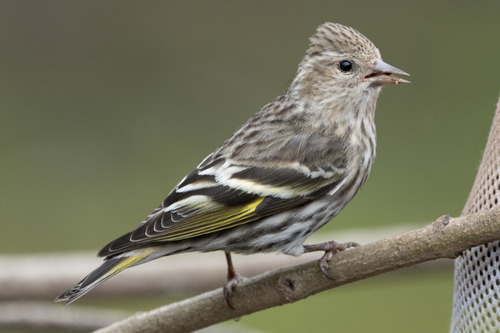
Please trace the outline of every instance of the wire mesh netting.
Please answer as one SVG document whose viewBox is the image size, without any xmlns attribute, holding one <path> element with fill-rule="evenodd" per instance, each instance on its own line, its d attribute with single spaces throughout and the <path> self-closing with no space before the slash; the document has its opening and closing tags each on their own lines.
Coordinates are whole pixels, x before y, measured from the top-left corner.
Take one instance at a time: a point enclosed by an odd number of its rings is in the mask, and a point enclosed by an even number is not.
<svg viewBox="0 0 500 333">
<path fill-rule="evenodd" d="M 500 240 L 464 251 L 455 261 L 454 295 L 451 328 L 451 333 L 466 332 L 500 332 L 500 311 L 499 307 L 500 293 Z M 471 193 L 462 213 L 466 215 L 490 209 L 498 206 L 500 199 L 500 101 L 499 101 L 486 147 Z"/>
</svg>

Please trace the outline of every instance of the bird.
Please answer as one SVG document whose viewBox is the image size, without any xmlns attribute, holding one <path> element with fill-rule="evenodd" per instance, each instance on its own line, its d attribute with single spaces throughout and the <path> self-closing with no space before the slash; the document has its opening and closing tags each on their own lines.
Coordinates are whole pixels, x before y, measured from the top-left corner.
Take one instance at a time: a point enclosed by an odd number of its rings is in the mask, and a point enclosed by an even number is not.
<svg viewBox="0 0 500 333">
<path fill-rule="evenodd" d="M 410 82 L 394 75 L 410 75 L 405 72 L 384 62 L 378 49 L 369 39 L 353 28 L 336 23 L 327 22 L 319 26 L 311 38 L 309 46 L 288 88 L 280 95 L 257 112 L 218 148 L 210 154 L 191 172 L 179 182 L 157 208 L 133 230 L 110 242 L 99 251 L 98 256 L 104 258 L 104 262 L 77 284 L 57 297 L 55 301 L 70 304 L 97 286 L 125 269 L 162 257 L 184 252 L 224 251 L 228 267 L 228 281 L 223 290 L 228 306 L 232 307 L 231 293 L 243 278 L 235 270 L 230 253 L 250 254 L 264 252 L 274 252 L 297 256 L 306 252 L 325 251 L 319 262 L 320 270 L 329 278 L 328 262 L 335 253 L 357 245 L 354 241 L 342 244 L 332 241 L 319 244 L 303 245 L 306 239 L 338 214 L 355 195 L 368 178 L 375 156 L 376 142 L 375 113 L 376 103 L 382 86 Z"/>
</svg>

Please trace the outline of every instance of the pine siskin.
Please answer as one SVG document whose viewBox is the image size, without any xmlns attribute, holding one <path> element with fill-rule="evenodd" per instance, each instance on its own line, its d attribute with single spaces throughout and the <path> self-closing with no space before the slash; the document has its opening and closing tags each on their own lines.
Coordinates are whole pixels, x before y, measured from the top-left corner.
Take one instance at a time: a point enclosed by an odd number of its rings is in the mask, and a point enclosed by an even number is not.
<svg viewBox="0 0 500 333">
<path fill-rule="evenodd" d="M 383 62 L 379 51 L 372 42 L 355 30 L 339 24 L 325 23 L 318 28 L 289 88 L 272 102 L 266 105 L 181 181 L 161 204 L 137 228 L 106 245 L 97 255 L 104 258 L 105 262 L 76 285 L 55 299 L 69 304 L 88 292 L 99 284 L 125 269 L 161 257 L 187 251 L 225 251 L 228 264 L 228 283 L 223 291 L 230 306 L 229 294 L 240 279 L 232 265 L 230 253 L 280 252 L 296 256 L 310 251 L 326 251 L 320 262 L 321 270 L 327 275 L 327 261 L 334 253 L 354 245 L 331 242 L 313 245 L 303 245 L 305 239 L 339 213 L 353 197 L 368 177 L 375 155 L 376 138 L 374 119 L 377 98 L 383 85 L 409 82 L 390 74 L 408 74 Z"/>
</svg>

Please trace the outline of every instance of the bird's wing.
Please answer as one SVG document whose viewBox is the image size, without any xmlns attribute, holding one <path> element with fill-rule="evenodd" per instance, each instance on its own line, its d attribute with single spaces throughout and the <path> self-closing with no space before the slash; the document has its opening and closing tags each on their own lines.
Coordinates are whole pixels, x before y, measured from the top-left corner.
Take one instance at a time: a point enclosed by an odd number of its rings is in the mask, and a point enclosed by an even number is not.
<svg viewBox="0 0 500 333">
<path fill-rule="evenodd" d="M 294 208 L 339 188 L 344 178 L 343 170 L 332 166 L 328 168 L 294 162 L 287 165 L 281 163 L 279 167 L 269 165 L 265 166 L 258 166 L 226 159 L 216 159 L 211 155 L 179 183 L 159 207 L 155 210 L 133 231 L 108 244 L 99 252 L 99 256 L 111 256 L 132 249 L 161 243 L 186 239 L 212 233 L 255 221 Z"/>
</svg>

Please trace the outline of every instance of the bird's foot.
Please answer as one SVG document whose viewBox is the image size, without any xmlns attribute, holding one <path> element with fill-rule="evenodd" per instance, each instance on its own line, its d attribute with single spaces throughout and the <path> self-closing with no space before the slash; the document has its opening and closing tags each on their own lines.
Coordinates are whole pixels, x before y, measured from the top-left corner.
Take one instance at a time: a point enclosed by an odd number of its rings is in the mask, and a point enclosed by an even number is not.
<svg viewBox="0 0 500 333">
<path fill-rule="evenodd" d="M 224 297 L 228 306 L 233 309 L 235 309 L 235 308 L 231 301 L 232 293 L 235 290 L 239 283 L 243 281 L 245 279 L 240 274 L 235 272 L 233 276 L 230 279 L 228 276 L 228 283 L 223 287 L 223 291 Z"/>
<path fill-rule="evenodd" d="M 227 304 L 230 308 L 235 309 L 234 305 L 232 303 L 231 299 L 232 293 L 236 288 L 238 284 L 245 279 L 238 273 L 237 273 L 233 265 L 231 256 L 229 252 L 225 252 L 228 268 L 227 276 L 228 282 L 223 288 L 223 294 Z"/>
<path fill-rule="evenodd" d="M 319 261 L 319 266 L 323 274 L 329 279 L 333 280 L 333 278 L 330 274 L 328 270 L 329 264 L 328 266 L 328 261 L 332 258 L 334 254 L 345 250 L 349 248 L 354 247 L 360 246 L 361 245 L 355 242 L 338 243 L 334 241 L 330 241 L 324 243 L 309 245 L 304 245 L 305 252 L 325 251 L 325 253 Z"/>
</svg>

